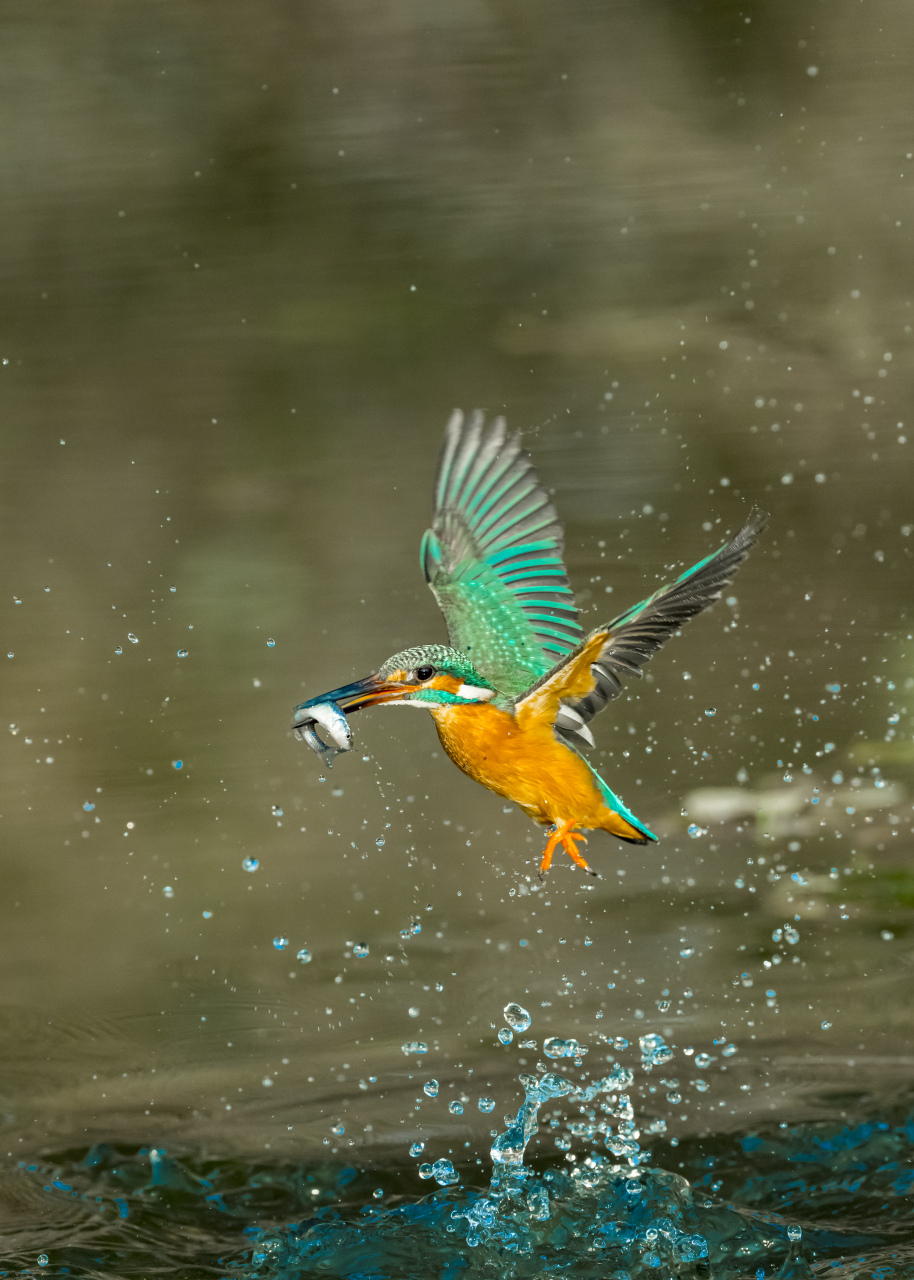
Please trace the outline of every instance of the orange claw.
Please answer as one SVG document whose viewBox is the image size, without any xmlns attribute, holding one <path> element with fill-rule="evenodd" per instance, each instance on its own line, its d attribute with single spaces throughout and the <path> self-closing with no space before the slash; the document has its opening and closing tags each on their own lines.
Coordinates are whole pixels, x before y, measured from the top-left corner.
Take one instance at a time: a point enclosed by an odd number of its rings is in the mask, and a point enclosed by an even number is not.
<svg viewBox="0 0 914 1280">
<path fill-rule="evenodd" d="M 557 824 L 550 836 L 543 855 L 539 872 L 539 879 L 544 880 L 550 866 L 556 847 L 560 842 L 575 864 L 595 877 L 597 873 L 592 870 L 578 851 L 576 841 L 587 843 L 587 839 L 582 833 L 571 830 L 575 825 L 575 821 L 569 819 Z"/>
<path fill-rule="evenodd" d="M 581 833 L 569 831 L 563 836 L 561 841 L 564 847 L 575 864 L 592 876 L 596 877 L 597 873 L 591 868 L 584 858 L 580 855 L 574 842 L 579 840 L 586 844 L 588 839 Z"/>
</svg>

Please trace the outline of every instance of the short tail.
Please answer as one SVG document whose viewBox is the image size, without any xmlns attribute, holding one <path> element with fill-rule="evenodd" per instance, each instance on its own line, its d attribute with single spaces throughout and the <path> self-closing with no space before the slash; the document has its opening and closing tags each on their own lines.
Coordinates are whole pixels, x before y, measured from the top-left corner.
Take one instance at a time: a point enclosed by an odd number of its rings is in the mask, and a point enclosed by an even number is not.
<svg viewBox="0 0 914 1280">
<path fill-rule="evenodd" d="M 599 788 L 605 805 L 612 813 L 614 821 L 604 828 L 619 838 L 632 843 L 643 844 L 657 841 L 658 837 L 625 806 L 588 762 L 588 765 Z"/>
</svg>

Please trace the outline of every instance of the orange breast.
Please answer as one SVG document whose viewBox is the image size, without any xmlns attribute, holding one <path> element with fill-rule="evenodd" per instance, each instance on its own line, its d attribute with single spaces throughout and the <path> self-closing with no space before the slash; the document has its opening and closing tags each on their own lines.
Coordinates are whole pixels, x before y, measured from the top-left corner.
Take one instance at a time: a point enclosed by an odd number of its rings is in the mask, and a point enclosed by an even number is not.
<svg viewBox="0 0 914 1280">
<path fill-rule="evenodd" d="M 513 802 L 541 824 L 548 825 L 569 818 L 586 827 L 603 826 L 609 814 L 586 763 L 555 736 L 550 722 L 534 721 L 528 716 L 521 721 L 510 713 L 485 704 L 436 707 L 432 712 L 443 748 L 458 767 L 476 781 Z"/>
</svg>

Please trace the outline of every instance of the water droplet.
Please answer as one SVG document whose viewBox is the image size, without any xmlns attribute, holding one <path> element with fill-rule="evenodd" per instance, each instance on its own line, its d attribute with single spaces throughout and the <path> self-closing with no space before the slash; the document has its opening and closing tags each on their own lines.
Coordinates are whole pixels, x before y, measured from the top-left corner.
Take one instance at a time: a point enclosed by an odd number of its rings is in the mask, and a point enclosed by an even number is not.
<svg viewBox="0 0 914 1280">
<path fill-rule="evenodd" d="M 248 872 L 253 872 L 257 870 L 260 864 L 258 859 L 251 857 L 245 857 L 242 862 L 242 868 Z"/>
<path fill-rule="evenodd" d="M 706 708 L 704 711 L 705 716 L 709 717 L 714 717 L 717 713 L 717 708 Z"/>
<path fill-rule="evenodd" d="M 132 633 L 128 633 L 128 639 L 131 643 L 135 644 L 139 643 L 138 638 Z"/>
<path fill-rule="evenodd" d="M 358 958 L 366 958 L 369 954 L 369 946 L 365 943 L 355 943 L 353 946 L 353 953 Z"/>
<path fill-rule="evenodd" d="M 696 1079 L 694 1082 L 695 1089 L 699 1092 L 707 1092 L 709 1089 L 709 1084 L 706 1080 L 700 1079 Z"/>
<path fill-rule="evenodd" d="M 785 925 L 784 930 L 784 938 L 786 942 L 792 945 L 798 943 L 800 936 L 799 932 L 791 926 Z"/>
<path fill-rule="evenodd" d="M 408 1008 L 408 1015 L 412 1018 L 417 1018 L 420 1013 L 420 1008 L 413 1006 Z"/>
<path fill-rule="evenodd" d="M 273 944 L 274 948 L 280 951 L 286 949 L 289 945 L 290 940 L 286 937 L 282 936 L 278 936 L 273 938 Z"/>
<path fill-rule="evenodd" d="M 432 1165 L 429 1163 L 423 1163 L 418 1168 L 418 1174 L 420 1178 L 426 1180 L 432 1177 Z"/>
<path fill-rule="evenodd" d="M 183 767 L 183 760 L 173 760 L 172 763 L 172 767 L 177 770 L 181 770 Z"/>
<path fill-rule="evenodd" d="M 455 1170 L 452 1163 L 449 1160 L 441 1159 L 433 1163 L 431 1170 L 432 1176 L 439 1185 L 445 1186 L 459 1181 L 459 1175 Z"/>
<path fill-rule="evenodd" d="M 47 1254 L 42 1253 L 37 1256 L 36 1262 L 40 1266 L 44 1266 L 48 1265 L 49 1259 Z"/>
<path fill-rule="evenodd" d="M 463 1115 L 463 1105 L 457 1101 L 452 1101 L 449 1105 L 448 1109 L 451 1114 L 456 1115 Z"/>
<path fill-rule="evenodd" d="M 712 1056 L 706 1053 L 700 1053 L 695 1056 L 695 1064 L 699 1069 L 704 1070 L 710 1066 L 713 1060 Z"/>
<path fill-rule="evenodd" d="M 824 1032 L 828 1030 L 832 1027 L 832 1023 L 826 1020 L 821 1022 L 821 1028 Z"/>
<path fill-rule="evenodd" d="M 491 1113 L 494 1109 L 495 1105 L 495 1101 L 491 1098 L 481 1097 L 478 1101 L 478 1107 L 479 1111 L 485 1114 Z"/>
<path fill-rule="evenodd" d="M 721 1048 L 721 1055 L 728 1058 L 733 1056 L 738 1050 L 737 1044 L 730 1043 Z M 773 996 L 775 992 L 765 993 Z"/>
<path fill-rule="evenodd" d="M 664 1043 L 663 1037 L 655 1033 L 650 1033 L 638 1038 L 642 1057 L 642 1065 L 646 1070 L 650 1071 L 654 1065 L 661 1065 L 671 1060 L 673 1056 L 673 1050 Z"/>
<path fill-rule="evenodd" d="M 118 645 L 114 651 L 116 655 L 120 655 L 124 652 L 122 646 Z"/>
<path fill-rule="evenodd" d="M 497 1031 L 498 1040 L 504 1045 L 509 1045 L 513 1040 L 513 1031 L 508 1027 L 503 1027 Z"/>
<path fill-rule="evenodd" d="M 681 958 L 686 959 L 691 957 L 695 951 L 695 947 L 688 946 L 681 949 L 679 954 Z"/>
<path fill-rule="evenodd" d="M 275 638 L 267 638 L 267 646 L 271 648 L 275 646 Z"/>
<path fill-rule="evenodd" d="M 273 1083 L 274 1083 L 272 1078 L 266 1075 L 262 1080 L 262 1085 L 267 1088 L 272 1087 Z"/>
<path fill-rule="evenodd" d="M 576 1039 L 563 1040 L 557 1037 L 550 1037 L 543 1042 L 543 1052 L 550 1058 L 570 1057 L 577 1058 L 581 1057 L 588 1052 L 588 1047 L 580 1044 Z"/>
<path fill-rule="evenodd" d="M 331 1126 L 331 1133 L 337 1136 L 342 1136 L 345 1132 L 345 1126 L 342 1121 L 338 1121 L 337 1123 Z"/>
<path fill-rule="evenodd" d="M 172 886 L 168 885 L 163 887 L 163 895 L 167 898 L 173 898 L 174 894 L 174 890 Z"/>
<path fill-rule="evenodd" d="M 296 957 L 302 964 L 307 964 L 311 962 L 312 958 L 312 953 L 307 947 L 303 947 L 297 952 Z"/>
<path fill-rule="evenodd" d="M 182 648 L 176 651 L 179 658 L 184 658 L 188 656 L 189 650 Z"/>
<path fill-rule="evenodd" d="M 802 1227 L 795 1224 L 790 1224 L 787 1229 L 787 1236 L 789 1241 L 796 1242 L 802 1238 Z"/>
<path fill-rule="evenodd" d="M 278 805 L 274 805 L 271 807 L 271 811 L 274 817 L 279 817 L 283 816 L 283 809 Z"/>
<path fill-rule="evenodd" d="M 887 929 L 881 930 L 881 936 L 882 940 L 887 941 L 893 940 L 895 936 L 893 931 Z"/>
<path fill-rule="evenodd" d="M 406 1056 L 426 1054 L 428 1051 L 428 1046 L 425 1042 L 417 1041 L 406 1041 L 401 1046 L 401 1050 Z"/>
<path fill-rule="evenodd" d="M 378 848 L 381 848 L 385 846 L 386 841 L 383 836 L 376 837 L 375 843 Z"/>
<path fill-rule="evenodd" d="M 693 823 L 688 826 L 688 834 L 691 838 L 696 839 L 701 837 L 707 833 L 707 829 L 700 826 L 697 824 Z"/>
<path fill-rule="evenodd" d="M 170 592 L 175 593 L 177 590 L 177 586 L 173 585 L 169 588 Z"/>
<path fill-rule="evenodd" d="M 440 1088 L 437 1080 L 433 1079 L 428 1081 L 423 1085 L 423 1089 L 426 1095 L 430 1097 L 436 1097 Z"/>
<path fill-rule="evenodd" d="M 85 812 L 92 812 L 96 805 L 92 802 L 87 801 L 83 803 L 83 808 Z"/>
<path fill-rule="evenodd" d="M 213 914 L 212 910 L 204 910 L 202 913 L 203 918 L 208 919 L 212 918 Z"/>
<path fill-rule="evenodd" d="M 518 1003 L 512 1002 L 505 1006 L 503 1012 L 505 1020 L 513 1030 L 519 1033 L 527 1031 L 532 1021 L 531 1014 Z"/>
<path fill-rule="evenodd" d="M 409 1151 L 410 1156 L 417 1157 L 424 1151 L 425 1143 L 420 1141 L 418 1141 L 411 1144 Z"/>
</svg>

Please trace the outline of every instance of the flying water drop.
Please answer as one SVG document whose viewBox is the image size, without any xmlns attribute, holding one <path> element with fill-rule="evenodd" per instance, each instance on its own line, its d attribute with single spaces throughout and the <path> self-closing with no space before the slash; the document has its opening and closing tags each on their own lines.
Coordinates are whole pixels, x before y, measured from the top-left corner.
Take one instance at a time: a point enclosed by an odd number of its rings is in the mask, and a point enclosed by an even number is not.
<svg viewBox="0 0 914 1280">
<path fill-rule="evenodd" d="M 531 1014 L 518 1003 L 512 1002 L 505 1006 L 503 1012 L 505 1020 L 513 1030 L 519 1033 L 525 1032 L 530 1026 L 532 1021 Z"/>
<path fill-rule="evenodd" d="M 455 1183 L 459 1181 L 459 1175 L 454 1168 L 452 1163 L 448 1160 L 444 1159 L 440 1159 L 431 1166 L 431 1175 L 440 1186 L 446 1186 Z"/>
<path fill-rule="evenodd" d="M 543 1042 L 543 1053 L 550 1058 L 558 1058 L 567 1057 L 578 1058 L 583 1056 L 589 1051 L 587 1046 L 581 1044 L 575 1039 L 566 1040 L 556 1037 L 550 1037 Z"/>
</svg>

